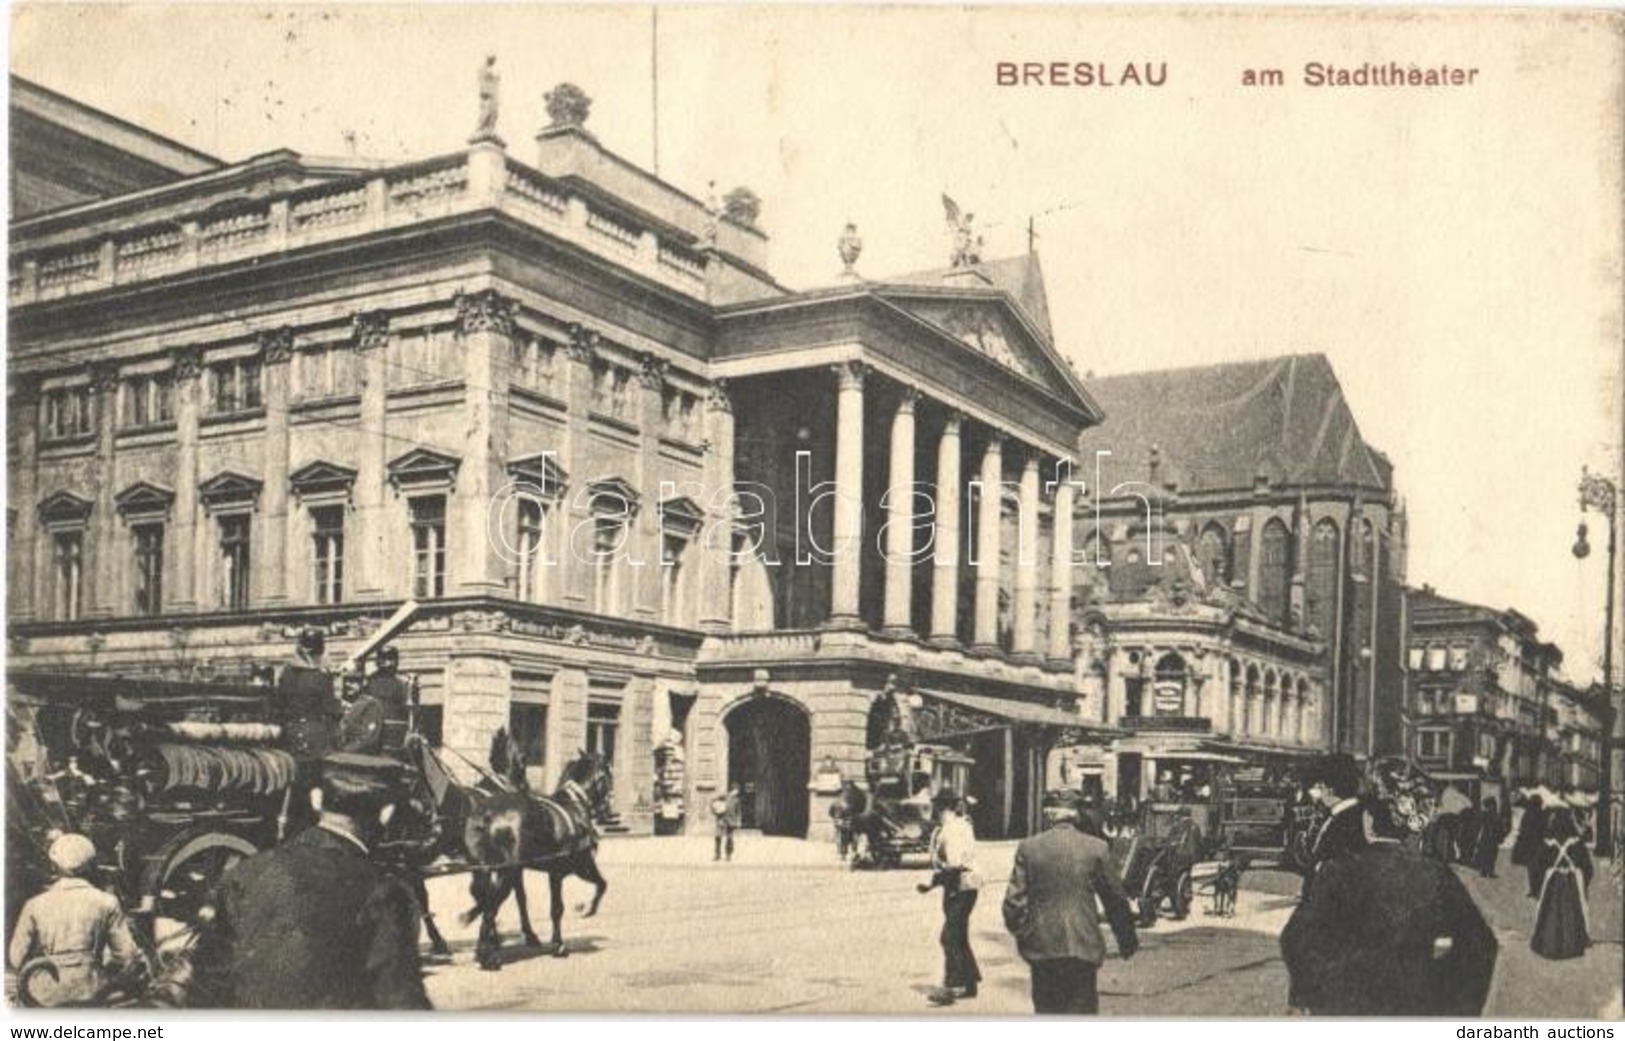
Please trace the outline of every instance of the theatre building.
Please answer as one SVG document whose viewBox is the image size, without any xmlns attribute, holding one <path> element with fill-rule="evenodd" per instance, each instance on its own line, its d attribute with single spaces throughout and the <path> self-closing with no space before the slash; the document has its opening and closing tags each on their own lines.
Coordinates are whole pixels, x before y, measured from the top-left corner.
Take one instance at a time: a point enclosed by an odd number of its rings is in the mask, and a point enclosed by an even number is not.
<svg viewBox="0 0 1625 1041">
<path fill-rule="evenodd" d="M 244 677 L 250 664 L 284 659 L 300 626 L 323 626 L 336 661 L 409 598 L 421 609 L 396 646 L 420 687 L 425 727 L 455 769 L 484 762 L 493 732 L 510 727 L 542 787 L 579 747 L 605 752 L 615 764 L 616 829 L 709 831 L 708 799 L 731 782 L 742 785 L 746 826 L 787 835 L 827 835 L 832 783 L 861 775 L 879 700 L 899 693 L 930 709 L 931 733 L 974 754 L 984 833 L 1023 834 L 1037 820 L 1044 757 L 1054 743 L 1103 733 L 1077 714 L 1069 607 L 1075 494 L 1054 475 L 1101 413 L 1053 344 L 1036 256 L 990 263 L 962 253 L 945 269 L 887 280 L 859 275 L 857 240 L 831 225 L 847 274 L 829 287 L 794 293 L 771 276 L 759 202 L 744 190 L 704 203 L 617 156 L 585 127 L 586 106 L 560 103 L 522 149 L 487 133 L 448 153 L 397 165 L 282 151 L 221 163 L 74 106 L 68 116 L 114 152 L 169 149 L 172 165 L 147 181 L 65 196 L 10 221 L 8 612 L 13 667 L 202 678 Z M 21 142 L 49 155 L 56 129 Z"/>
<path fill-rule="evenodd" d="M 1080 454 L 1096 494 L 1077 505 L 1078 553 L 1095 567 L 1081 569 L 1075 615 L 1080 636 L 1079 679 L 1085 717 L 1129 732 L 1099 764 L 1112 791 L 1144 794 L 1164 771 L 1207 760 L 1279 768 L 1312 753 L 1334 749 L 1362 756 L 1400 752 L 1399 704 L 1405 527 L 1388 460 L 1364 441 L 1325 356 L 1306 355 L 1109 377 L 1087 382 L 1108 418 L 1085 435 Z"/>
</svg>

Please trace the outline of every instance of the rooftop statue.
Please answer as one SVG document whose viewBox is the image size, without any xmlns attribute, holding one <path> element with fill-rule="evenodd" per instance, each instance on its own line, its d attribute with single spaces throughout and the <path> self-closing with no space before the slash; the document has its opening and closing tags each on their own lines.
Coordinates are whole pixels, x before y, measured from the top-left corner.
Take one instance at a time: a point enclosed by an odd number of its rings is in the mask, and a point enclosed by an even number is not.
<svg viewBox="0 0 1625 1041">
<path fill-rule="evenodd" d="M 974 232 L 974 214 L 962 212 L 955 201 L 943 193 L 942 199 L 946 220 L 953 237 L 953 245 L 951 257 L 951 266 L 956 268 L 974 266 L 980 263 L 980 252 L 984 242 L 982 236 Z"/>
<path fill-rule="evenodd" d="M 496 55 L 488 55 L 478 75 L 479 109 L 478 123 L 474 134 L 471 138 L 471 143 L 500 140 L 496 132 L 499 108 L 500 75 L 495 70 Z"/>
</svg>

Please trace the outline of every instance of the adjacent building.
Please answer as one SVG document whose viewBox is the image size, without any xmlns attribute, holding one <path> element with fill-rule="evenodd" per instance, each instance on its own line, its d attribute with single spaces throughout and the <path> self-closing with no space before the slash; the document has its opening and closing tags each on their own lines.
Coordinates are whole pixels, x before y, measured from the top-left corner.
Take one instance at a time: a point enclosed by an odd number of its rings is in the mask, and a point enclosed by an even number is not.
<svg viewBox="0 0 1625 1041">
<path fill-rule="evenodd" d="M 859 774 L 887 698 L 908 696 L 925 733 L 972 751 L 984 832 L 1022 835 L 1038 821 L 1044 759 L 1055 744 L 1106 736 L 1076 709 L 1071 623 L 1074 488 L 1053 476 L 1075 465 L 1079 436 L 1103 415 L 1054 345 L 1036 256 L 989 263 L 963 250 L 942 270 L 880 281 L 860 276 L 856 234 L 840 240 L 846 276 L 828 288 L 792 293 L 771 276 L 759 200 L 746 190 L 704 203 L 613 153 L 588 130 L 580 92 L 556 91 L 535 142 L 515 151 L 488 131 L 457 151 L 396 165 L 279 151 L 223 164 L 61 105 L 23 130 L 18 155 L 46 154 L 29 169 L 67 171 L 81 152 L 73 127 L 132 152 L 169 155 L 152 179 L 84 186 L 69 172 L 10 223 L 8 614 L 13 667 L 222 678 L 285 656 L 299 626 L 321 625 L 338 659 L 408 598 L 422 607 L 397 646 L 420 687 L 423 724 L 454 764 L 483 761 L 496 728 L 510 727 L 543 787 L 578 747 L 612 758 L 620 826 L 634 831 L 708 829 L 707 799 L 730 782 L 743 786 L 745 825 L 790 836 L 827 834 L 830 785 Z M 14 81 L 14 108 L 46 92 Z"/>
<path fill-rule="evenodd" d="M 1107 767 L 1144 792 L 1162 764 L 1217 756 L 1261 766 L 1282 766 L 1305 754 L 1334 748 L 1364 757 L 1399 752 L 1406 525 L 1388 460 L 1364 440 L 1326 357 L 1302 354 L 1241 363 L 1131 374 L 1088 381 L 1108 419 L 1086 433 L 1080 450 L 1093 491 L 1077 510 L 1078 555 L 1095 567 L 1082 583 L 1074 610 L 1083 649 L 1079 659 L 1086 714 L 1129 730 Z"/>
<path fill-rule="evenodd" d="M 1583 689 L 1560 676 L 1563 654 L 1556 645 L 1541 640 L 1537 623 L 1516 610 L 1490 607 L 1446 597 L 1426 586 L 1411 591 L 1407 705 L 1407 749 L 1428 772 L 1482 798 L 1494 796 L 1504 803 L 1513 789 L 1538 785 L 1596 791 L 1603 745 L 1601 688 Z"/>
</svg>

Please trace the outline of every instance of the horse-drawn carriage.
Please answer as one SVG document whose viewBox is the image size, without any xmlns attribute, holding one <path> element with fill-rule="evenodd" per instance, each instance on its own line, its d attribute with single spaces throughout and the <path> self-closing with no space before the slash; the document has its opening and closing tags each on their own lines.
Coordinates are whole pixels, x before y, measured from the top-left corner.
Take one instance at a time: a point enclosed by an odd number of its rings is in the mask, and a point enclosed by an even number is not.
<svg viewBox="0 0 1625 1041">
<path fill-rule="evenodd" d="M 1112 828 L 1111 851 L 1129 896 L 1135 901 L 1141 926 L 1150 926 L 1161 916 L 1184 918 L 1198 895 L 1231 884 L 1248 868 L 1267 866 L 1296 871 L 1307 861 L 1305 844 L 1313 822 L 1312 808 L 1295 800 L 1296 788 L 1292 780 L 1212 758 L 1202 781 L 1183 792 L 1167 792 L 1140 805 L 1137 814 Z"/>
<path fill-rule="evenodd" d="M 944 745 L 895 743 L 870 752 L 866 760 L 865 785 L 848 782 L 830 812 L 837 830 L 838 848 L 854 869 L 864 867 L 900 867 L 904 856 L 928 854 L 934 826 L 931 800 L 942 792 L 966 793 L 973 758 Z"/>
<path fill-rule="evenodd" d="M 288 703 L 266 682 L 205 683 L 19 671 L 7 676 L 7 906 L 10 913 L 49 880 L 45 852 L 54 833 L 76 831 L 93 839 L 99 858 L 91 880 L 120 899 L 151 962 L 161 967 L 185 956 L 216 884 L 239 861 L 288 838 L 315 819 L 307 793 L 321 782 L 323 760 L 292 740 Z M 525 937 L 538 944 L 523 901 L 522 868 L 540 868 L 553 877 L 553 945 L 560 952 L 561 875 L 575 873 L 598 885 L 593 911 L 604 888 L 592 862 L 598 836 L 593 821 L 604 813 L 612 782 L 607 763 L 586 753 L 566 766 L 558 792 L 547 798 L 524 789 L 523 772 L 481 771 L 478 785 L 461 784 L 408 722 L 390 743 L 403 801 L 375 855 L 412 885 L 427 912 L 426 876 L 463 872 L 474 876 L 475 913 L 481 916 L 480 960 L 487 968 L 496 966 L 495 912 L 510 893 L 519 898 Z M 427 913 L 425 919 L 436 952 L 450 952 Z M 19 1001 L 29 1001 L 24 971 L 19 978 Z"/>
</svg>

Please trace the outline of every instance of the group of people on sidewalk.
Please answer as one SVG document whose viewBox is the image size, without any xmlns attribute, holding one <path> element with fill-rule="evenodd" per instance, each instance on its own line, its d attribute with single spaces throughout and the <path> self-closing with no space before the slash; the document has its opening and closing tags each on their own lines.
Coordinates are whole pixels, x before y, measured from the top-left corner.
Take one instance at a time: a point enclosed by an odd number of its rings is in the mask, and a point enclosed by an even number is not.
<svg viewBox="0 0 1625 1041">
<path fill-rule="evenodd" d="M 1304 779 L 1318 808 L 1300 900 L 1279 940 L 1289 976 L 1288 1009 L 1297 1014 L 1349 1016 L 1478 1016 L 1487 1000 L 1498 952 L 1496 936 L 1453 868 L 1424 852 L 1427 782 L 1400 764 L 1375 764 L 1369 773 L 1349 755 L 1327 755 L 1312 763 Z M 1111 928 L 1121 958 L 1132 958 L 1138 947 L 1132 911 L 1096 814 L 1079 799 L 1051 810 L 1056 826 L 1019 844 L 1002 908 L 1004 922 L 1030 970 L 1033 1007 L 1039 1013 L 1095 1013 L 1098 1009 L 1097 974 L 1107 954 L 1101 919 Z M 1586 892 L 1594 867 L 1572 813 L 1565 807 L 1543 811 L 1536 798 L 1525 812 L 1511 859 L 1528 870 L 1530 897 L 1538 902 L 1530 947 L 1545 958 L 1579 957 L 1589 945 Z M 976 996 L 981 976 L 969 944 L 969 921 L 979 889 L 974 836 L 961 798 L 949 793 L 936 797 L 940 824 L 932 845 L 933 878 L 919 889 L 943 888 L 944 985 L 930 994 L 931 1003 L 945 1006 Z M 1473 833 L 1473 867 L 1492 878 L 1502 832 L 1493 824 Z M 1479 819 L 1499 821 L 1491 799 Z"/>
</svg>

